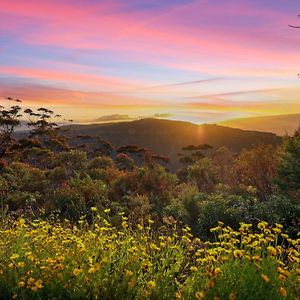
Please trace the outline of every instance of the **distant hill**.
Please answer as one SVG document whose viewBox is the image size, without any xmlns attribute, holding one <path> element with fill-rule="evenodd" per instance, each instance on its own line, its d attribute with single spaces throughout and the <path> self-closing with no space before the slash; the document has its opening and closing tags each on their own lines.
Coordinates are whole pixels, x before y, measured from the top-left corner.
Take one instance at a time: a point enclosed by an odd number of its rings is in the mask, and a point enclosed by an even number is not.
<svg viewBox="0 0 300 300">
<path fill-rule="evenodd" d="M 249 130 L 254 130 L 266 132 L 270 132 L 274 133 L 278 135 L 284 135 L 287 133 L 291 136 L 300 125 L 300 113 L 295 114 L 258 117 L 244 118 L 238 119 L 234 119 L 218 123 L 221 125 L 229 126 L 231 127 Z"/>
<path fill-rule="evenodd" d="M 208 124 L 198 125 L 188 122 L 164 120 L 160 119 L 142 119 L 137 121 L 114 123 L 84 125 L 72 125 L 70 131 L 70 136 L 83 135 L 93 135 L 98 136 L 105 140 L 109 141 L 117 147 L 128 144 L 133 144 L 147 148 L 153 152 L 168 156 L 171 160 L 170 168 L 174 170 L 179 167 L 177 153 L 182 152 L 181 148 L 190 144 L 196 145 L 204 143 L 210 144 L 216 149 L 224 145 L 235 152 L 239 152 L 243 148 L 250 148 L 260 143 L 271 144 L 280 144 L 281 138 L 274 134 L 254 131 L 247 131 L 223 126 Z"/>
</svg>

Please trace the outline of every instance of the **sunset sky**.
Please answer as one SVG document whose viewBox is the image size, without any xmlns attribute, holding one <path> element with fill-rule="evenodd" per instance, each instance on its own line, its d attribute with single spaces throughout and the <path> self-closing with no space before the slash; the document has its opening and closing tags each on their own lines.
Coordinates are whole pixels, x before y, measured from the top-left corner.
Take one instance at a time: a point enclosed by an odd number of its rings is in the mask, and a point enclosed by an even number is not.
<svg viewBox="0 0 300 300">
<path fill-rule="evenodd" d="M 132 119 L 151 116 L 196 122 L 215 122 L 233 118 L 294 113 L 300 112 L 300 80 L 297 76 L 300 71 L 300 29 L 289 28 L 289 24 L 300 26 L 300 0 L 118 0 L 0 0 L 0 98 L 11 97 L 23 99 L 23 105 L 32 107 L 45 106 L 52 109 L 68 118 L 88 122 Z"/>
</svg>

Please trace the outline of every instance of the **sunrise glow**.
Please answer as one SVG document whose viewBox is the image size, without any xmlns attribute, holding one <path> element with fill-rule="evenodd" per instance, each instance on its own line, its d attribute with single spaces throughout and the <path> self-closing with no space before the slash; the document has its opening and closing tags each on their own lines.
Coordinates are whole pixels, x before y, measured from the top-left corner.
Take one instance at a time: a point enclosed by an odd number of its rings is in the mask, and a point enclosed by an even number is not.
<svg viewBox="0 0 300 300">
<path fill-rule="evenodd" d="M 297 75 L 300 71 L 300 30 L 289 27 L 288 24 L 300 24 L 299 12 L 300 8 L 299 0 L 225 0 L 128 0 L 84 0 L 0 0 L 0 98 L 8 97 L 21 98 L 25 105 L 36 106 L 44 105 L 78 121 L 90 122 L 153 117 L 192 121 L 196 123 L 215 122 L 235 118 L 295 113 L 300 112 L 300 83 Z"/>
</svg>

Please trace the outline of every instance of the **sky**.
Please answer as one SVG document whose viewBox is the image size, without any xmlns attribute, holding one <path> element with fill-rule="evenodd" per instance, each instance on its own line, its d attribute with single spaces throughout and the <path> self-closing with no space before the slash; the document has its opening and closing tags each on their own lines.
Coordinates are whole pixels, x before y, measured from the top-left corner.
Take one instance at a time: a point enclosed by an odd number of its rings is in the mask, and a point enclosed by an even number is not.
<svg viewBox="0 0 300 300">
<path fill-rule="evenodd" d="M 0 0 L 0 105 L 6 97 L 21 98 L 24 106 L 36 108 L 43 106 L 78 122 L 98 122 L 133 119 L 144 117 L 154 117 L 190 121 L 197 123 L 216 122 L 234 118 L 295 113 L 300 113 L 300 80 L 297 75 L 300 71 L 300 29 L 293 29 L 287 25 L 300 25 L 300 0 L 98 0 Z"/>
</svg>

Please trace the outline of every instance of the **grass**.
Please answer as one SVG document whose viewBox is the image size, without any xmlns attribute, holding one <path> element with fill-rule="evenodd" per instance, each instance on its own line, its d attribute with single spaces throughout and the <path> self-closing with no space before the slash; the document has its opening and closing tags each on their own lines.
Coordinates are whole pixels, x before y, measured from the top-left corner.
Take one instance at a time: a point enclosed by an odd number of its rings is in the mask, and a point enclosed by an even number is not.
<svg viewBox="0 0 300 300">
<path fill-rule="evenodd" d="M 238 232 L 221 224 L 211 230 L 215 236 L 215 241 L 203 241 L 192 236 L 189 227 L 179 229 L 167 224 L 154 231 L 151 219 L 144 224 L 131 224 L 126 217 L 122 215 L 122 223 L 118 228 L 110 225 L 109 210 L 103 218 L 94 208 L 94 223 L 89 225 L 83 218 L 75 225 L 66 220 L 62 222 L 51 220 L 37 220 L 31 221 L 20 218 L 16 220 L 8 220 L 0 225 L 0 281 L 1 299 L 215 299 L 298 299 L 300 282 L 299 255 L 300 239 L 292 239 L 282 232 L 282 227 L 279 223 L 273 229 L 264 222 L 258 223 L 258 228 L 252 229 L 251 224 L 242 224 Z"/>
</svg>

